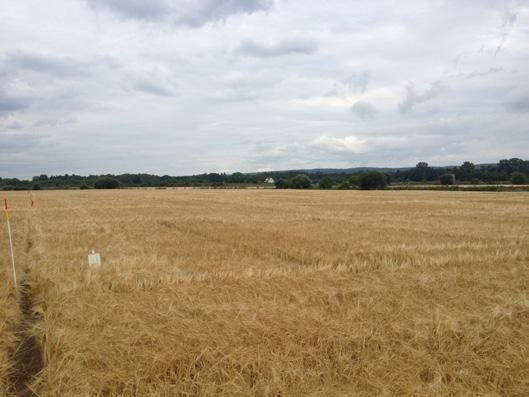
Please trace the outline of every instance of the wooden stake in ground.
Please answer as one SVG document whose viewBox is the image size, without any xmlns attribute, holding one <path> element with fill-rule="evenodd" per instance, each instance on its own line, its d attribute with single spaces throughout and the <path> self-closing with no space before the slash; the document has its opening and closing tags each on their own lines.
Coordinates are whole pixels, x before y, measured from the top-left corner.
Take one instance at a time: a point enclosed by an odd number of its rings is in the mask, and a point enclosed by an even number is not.
<svg viewBox="0 0 529 397">
<path fill-rule="evenodd" d="M 8 233 L 9 243 L 11 256 L 13 277 L 15 289 L 17 289 L 17 279 L 16 274 L 15 259 L 13 245 L 12 238 L 12 234 L 11 230 L 9 213 L 7 199 L 4 199 L 4 210 L 6 218 Z"/>
</svg>

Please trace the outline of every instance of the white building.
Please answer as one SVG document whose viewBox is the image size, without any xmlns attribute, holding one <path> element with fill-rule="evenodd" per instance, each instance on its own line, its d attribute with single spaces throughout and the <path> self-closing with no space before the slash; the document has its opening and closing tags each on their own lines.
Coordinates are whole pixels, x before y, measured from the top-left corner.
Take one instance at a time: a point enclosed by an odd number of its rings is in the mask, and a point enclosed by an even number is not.
<svg viewBox="0 0 529 397">
<path fill-rule="evenodd" d="M 269 184 L 273 184 L 275 183 L 274 179 L 270 176 L 267 176 L 264 181 L 264 182 Z"/>
</svg>

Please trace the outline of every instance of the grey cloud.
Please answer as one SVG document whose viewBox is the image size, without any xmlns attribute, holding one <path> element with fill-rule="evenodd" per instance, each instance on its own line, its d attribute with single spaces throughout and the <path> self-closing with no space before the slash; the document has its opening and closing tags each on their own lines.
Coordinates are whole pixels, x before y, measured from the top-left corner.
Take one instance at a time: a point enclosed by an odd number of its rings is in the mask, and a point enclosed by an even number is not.
<svg viewBox="0 0 529 397">
<path fill-rule="evenodd" d="M 448 138 L 442 134 L 427 134 L 425 135 L 413 135 L 407 138 L 400 136 L 357 136 L 353 135 L 337 137 L 325 135 L 318 136 L 312 141 L 280 144 L 272 143 L 263 148 L 257 147 L 247 151 L 253 155 L 248 157 L 248 161 L 256 167 L 268 166 L 273 170 L 318 167 L 324 163 L 324 167 L 334 167 L 373 166 L 373 158 L 384 159 L 390 159 L 396 164 L 407 166 L 413 165 L 416 160 L 430 157 L 438 152 L 439 146 L 453 154 L 462 151 L 457 137 Z"/>
<path fill-rule="evenodd" d="M 334 88 L 330 90 L 329 90 L 324 93 L 323 94 L 324 97 L 334 97 L 339 95 L 339 91 L 335 88 Z"/>
<path fill-rule="evenodd" d="M 213 101 L 230 102 L 242 102 L 254 100 L 258 98 L 256 94 L 250 91 L 241 90 L 235 89 L 227 89 L 215 92 L 207 97 Z"/>
<path fill-rule="evenodd" d="M 174 92 L 170 88 L 166 86 L 161 83 L 150 81 L 139 81 L 134 84 L 134 87 L 138 90 L 153 95 L 169 97 L 174 96 Z"/>
<path fill-rule="evenodd" d="M 171 12 L 170 5 L 164 0 L 152 0 L 148 1 L 140 0 L 87 0 L 87 2 L 93 9 L 107 9 L 122 17 L 127 18 L 148 20 L 151 19 L 158 19 L 164 17 Z"/>
<path fill-rule="evenodd" d="M 125 19 L 132 19 L 155 22 L 158 21 L 163 21 L 182 26 L 198 27 L 207 23 L 226 19 L 230 15 L 242 13 L 251 14 L 255 12 L 269 9 L 271 6 L 271 0 L 196 0 L 190 1 L 178 0 L 85 0 L 94 9 L 106 9 Z"/>
<path fill-rule="evenodd" d="M 20 130 L 24 127 L 23 126 L 20 122 L 15 120 L 16 121 L 14 121 L 10 123 L 6 126 L 8 130 Z"/>
<path fill-rule="evenodd" d="M 27 98 L 10 96 L 0 92 L 0 116 L 10 114 L 14 112 L 22 110 L 28 107 L 31 101 Z"/>
<path fill-rule="evenodd" d="M 515 22 L 519 14 L 511 10 L 506 10 L 504 14 L 503 25 L 503 27 L 507 27 L 512 26 Z"/>
<path fill-rule="evenodd" d="M 465 78 L 470 79 L 478 77 L 481 77 L 497 73 L 503 72 L 505 70 L 502 68 L 490 68 L 486 71 L 478 72 L 474 72 L 466 74 Z"/>
<path fill-rule="evenodd" d="M 41 55 L 36 53 L 25 53 L 20 52 L 8 54 L 3 62 L 3 68 L 6 74 L 10 73 L 14 73 L 22 71 L 30 71 L 38 73 L 43 73 L 56 76 L 65 76 L 72 77 L 89 74 L 90 66 L 86 63 L 77 61 L 72 59 Z"/>
<path fill-rule="evenodd" d="M 438 96 L 441 91 L 443 87 L 441 82 L 434 82 L 429 89 L 422 92 L 417 92 L 412 82 L 406 86 L 406 95 L 403 101 L 399 105 L 399 111 L 402 113 L 406 113 L 412 111 L 415 105 L 423 103 L 428 101 Z"/>
<path fill-rule="evenodd" d="M 370 73 L 367 71 L 359 73 L 355 73 L 349 76 L 344 82 L 344 83 L 348 90 L 352 93 L 364 93 L 366 90 L 370 80 Z"/>
<path fill-rule="evenodd" d="M 124 74 L 129 82 L 130 86 L 137 91 L 161 97 L 172 97 L 176 96 L 176 91 L 177 85 L 175 76 L 171 73 L 170 68 L 164 65 L 151 65 L 148 67 L 140 68 L 136 70 L 131 70 Z"/>
<path fill-rule="evenodd" d="M 32 123 L 31 126 L 34 127 L 40 128 L 41 127 L 57 127 L 70 124 L 74 124 L 77 120 L 73 117 L 65 118 L 56 117 L 58 118 L 52 119 L 53 118 L 40 119 Z"/>
<path fill-rule="evenodd" d="M 361 119 L 368 119 L 373 117 L 377 110 L 376 109 L 372 104 L 366 101 L 358 101 L 352 105 L 351 110 L 355 115 Z"/>
<path fill-rule="evenodd" d="M 317 44 L 314 40 L 308 39 L 303 39 L 288 39 L 272 43 L 261 43 L 251 40 L 244 41 L 239 47 L 238 51 L 242 54 L 248 56 L 260 58 L 268 58 L 282 56 L 290 54 L 310 54 L 316 52 L 318 48 Z"/>
<path fill-rule="evenodd" d="M 505 44 L 509 37 L 511 33 L 511 29 L 515 23 L 518 16 L 519 15 L 511 10 L 506 10 L 504 14 L 503 22 L 500 30 L 499 39 L 499 43 L 494 53 L 494 56 L 498 55 L 499 52 L 504 48 Z"/>
<path fill-rule="evenodd" d="M 51 119 L 41 119 L 32 123 L 32 126 L 35 127 L 53 127 L 57 126 L 58 122 L 57 120 Z"/>
<path fill-rule="evenodd" d="M 0 132 L 0 153 L 15 153 L 22 150 L 22 151 L 26 150 L 31 147 L 36 147 L 43 138 L 41 135 L 33 134 L 22 133 L 4 132 Z"/>
<path fill-rule="evenodd" d="M 526 95 L 510 100 L 505 103 L 505 107 L 507 111 L 514 113 L 525 113 L 529 112 L 529 94 Z"/>
<path fill-rule="evenodd" d="M 526 53 L 529 32 L 523 25 L 529 13 L 519 0 L 510 14 L 505 14 L 505 2 L 486 0 L 459 1 L 411 0 L 397 9 L 391 0 L 376 0 L 354 8 L 348 0 L 328 2 L 278 1 L 236 0 L 83 0 L 40 3 L 28 8 L 22 1 L 3 2 L 0 13 L 1 32 L 8 40 L 0 40 L 0 133 L 15 133 L 1 139 L 0 146 L 20 142 L 16 149 L 0 156 L 0 174 L 25 177 L 42 172 L 72 173 L 143 172 L 183 174 L 220 170 L 253 171 L 260 167 L 287 168 L 358 164 L 369 165 L 412 165 L 421 159 L 440 166 L 466 160 L 486 162 L 508 157 L 528 157 L 529 141 L 527 130 L 529 65 Z M 496 59 L 492 56 L 504 33 L 509 35 L 504 44 L 513 50 L 500 52 Z M 48 134 L 39 146 L 24 133 Z M 15 119 L 24 127 L 19 130 L 7 129 Z M 352 135 L 367 142 L 359 149 Z M 420 139 L 424 134 L 436 134 L 442 138 Z M 240 143 L 254 138 L 262 144 Z"/>
</svg>

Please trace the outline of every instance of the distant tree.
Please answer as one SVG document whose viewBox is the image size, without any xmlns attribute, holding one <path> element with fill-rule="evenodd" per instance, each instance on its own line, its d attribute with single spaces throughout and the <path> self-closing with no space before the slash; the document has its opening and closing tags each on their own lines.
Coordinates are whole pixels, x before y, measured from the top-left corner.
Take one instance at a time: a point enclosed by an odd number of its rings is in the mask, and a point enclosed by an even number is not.
<svg viewBox="0 0 529 397">
<path fill-rule="evenodd" d="M 475 170 L 475 166 L 472 162 L 466 161 L 459 167 L 462 169 L 462 170 L 468 173 L 470 173 Z"/>
<path fill-rule="evenodd" d="M 459 168 L 459 173 L 458 177 L 462 179 L 467 181 L 471 180 L 473 175 L 475 172 L 475 165 L 469 161 L 465 161 Z"/>
<path fill-rule="evenodd" d="M 222 174 L 214 173 L 209 173 L 211 174 L 207 174 L 207 179 L 211 182 L 215 183 L 219 183 L 223 182 L 223 176 Z"/>
<path fill-rule="evenodd" d="M 444 173 L 446 174 L 441 175 L 440 178 L 440 183 L 443 185 L 454 185 L 455 183 L 455 178 L 454 174 Z"/>
<path fill-rule="evenodd" d="M 80 187 L 81 190 L 85 190 L 89 189 L 89 186 L 85 184 L 82 184 Z"/>
<path fill-rule="evenodd" d="M 10 184 L 14 186 L 17 186 L 22 184 L 22 181 L 17 178 L 11 178 L 6 180 L 8 184 Z"/>
<path fill-rule="evenodd" d="M 351 188 L 351 187 L 350 183 L 346 180 L 345 180 L 338 185 L 338 189 L 341 190 L 347 190 Z"/>
<path fill-rule="evenodd" d="M 332 189 L 332 188 L 335 183 L 335 179 L 329 176 L 326 176 L 320 180 L 318 186 L 321 189 Z"/>
<path fill-rule="evenodd" d="M 362 176 L 357 174 L 358 175 L 352 175 L 349 179 L 349 184 L 355 186 L 360 187 L 362 179 Z"/>
<path fill-rule="evenodd" d="M 408 173 L 410 180 L 418 182 L 423 181 L 434 180 L 438 178 L 438 174 L 434 168 L 430 167 L 426 161 L 417 163 L 415 168 L 410 169 Z"/>
<path fill-rule="evenodd" d="M 383 189 L 387 187 L 389 181 L 387 175 L 380 172 L 372 171 L 374 172 L 368 172 L 363 174 L 361 179 L 360 188 L 364 190 Z"/>
<path fill-rule="evenodd" d="M 498 164 L 498 170 L 504 177 L 506 180 L 514 172 L 516 171 L 524 173 L 529 173 L 529 161 L 525 161 L 521 159 L 517 158 L 512 158 L 507 160 L 508 159 L 501 160 Z"/>
<path fill-rule="evenodd" d="M 245 182 L 245 175 L 240 172 L 236 172 L 230 175 L 230 182 L 235 183 L 241 183 Z"/>
<path fill-rule="evenodd" d="M 290 181 L 284 178 L 279 178 L 275 183 L 275 187 L 278 189 L 286 189 L 290 188 Z"/>
<path fill-rule="evenodd" d="M 290 182 L 290 187 L 294 189 L 309 189 L 311 186 L 312 182 L 310 178 L 307 175 L 303 174 L 297 174 Z"/>
<path fill-rule="evenodd" d="M 118 180 L 114 178 L 110 177 L 102 177 L 104 178 L 100 178 L 95 182 L 94 187 L 97 189 L 115 189 L 119 188 L 120 184 Z"/>
<path fill-rule="evenodd" d="M 516 171 L 511 174 L 511 182 L 514 184 L 518 185 L 525 184 L 529 183 L 529 179 L 527 175 L 521 172 L 517 171 Z"/>
<path fill-rule="evenodd" d="M 33 184 L 32 189 L 33 190 L 41 190 L 41 188 L 40 184 Z"/>
</svg>

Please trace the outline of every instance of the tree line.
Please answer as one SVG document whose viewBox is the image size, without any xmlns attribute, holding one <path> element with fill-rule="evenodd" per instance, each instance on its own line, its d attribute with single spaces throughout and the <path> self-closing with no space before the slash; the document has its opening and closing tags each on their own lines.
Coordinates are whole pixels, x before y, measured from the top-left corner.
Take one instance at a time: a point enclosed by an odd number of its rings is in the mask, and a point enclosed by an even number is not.
<svg viewBox="0 0 529 397">
<path fill-rule="evenodd" d="M 281 189 L 310 189 L 310 188 L 347 190 L 348 189 L 362 189 L 366 190 L 379 189 L 384 189 L 390 184 L 391 176 L 385 173 L 374 171 L 366 172 L 356 173 L 346 178 L 342 178 L 338 179 L 330 175 L 324 176 L 315 183 L 307 174 L 299 174 L 290 179 L 282 178 L 278 179 L 275 184 L 276 188 Z"/>
<path fill-rule="evenodd" d="M 0 178 L 0 190 L 28 190 L 78 188 L 82 189 L 101 188 L 136 187 L 228 187 L 264 185 L 264 177 L 272 177 L 275 181 L 275 187 L 301 189 L 313 188 L 332 189 L 382 189 L 390 184 L 443 184 L 448 185 L 456 183 L 473 184 L 494 184 L 505 183 L 524 184 L 529 183 L 529 161 L 516 158 L 502 160 L 495 164 L 476 165 L 468 161 L 463 162 L 460 166 L 448 167 L 433 167 L 425 162 L 419 162 L 416 167 L 390 170 L 383 172 L 371 170 L 356 172 L 337 171 L 331 173 L 322 171 L 307 173 L 296 171 L 280 171 L 261 173 L 207 173 L 189 176 L 176 176 L 143 174 L 95 175 L 83 176 L 71 174 L 49 176 L 44 174 L 36 176 L 29 180 L 22 180 L 15 178 Z"/>
<path fill-rule="evenodd" d="M 393 171 L 379 172 L 375 171 L 350 174 L 342 173 L 327 174 L 322 172 L 311 174 L 310 178 L 306 175 L 301 174 L 296 176 L 277 174 L 280 178 L 276 184 L 278 188 L 308 188 L 307 177 L 311 182 L 311 187 L 318 187 L 322 189 L 336 188 L 341 189 L 357 188 L 364 189 L 383 189 L 391 183 L 400 184 L 429 184 L 452 185 L 457 183 L 478 185 L 483 184 L 495 184 L 507 183 L 520 184 L 529 184 L 529 161 L 515 158 L 501 160 L 496 164 L 476 165 L 468 161 L 463 162 L 460 166 L 446 167 L 431 167 L 427 162 L 418 162 L 414 168 L 398 169 Z"/>
</svg>

